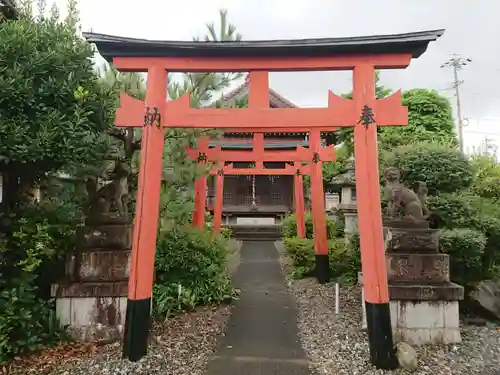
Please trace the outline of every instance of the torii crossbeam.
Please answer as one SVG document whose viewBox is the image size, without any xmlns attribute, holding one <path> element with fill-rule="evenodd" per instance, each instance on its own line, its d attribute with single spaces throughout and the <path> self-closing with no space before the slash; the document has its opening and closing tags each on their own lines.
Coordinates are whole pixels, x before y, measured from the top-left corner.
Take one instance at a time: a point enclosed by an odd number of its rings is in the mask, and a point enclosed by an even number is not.
<svg viewBox="0 0 500 375">
<path fill-rule="evenodd" d="M 365 293 L 369 344 L 371 362 L 378 368 L 390 369 L 398 367 L 393 348 L 387 277 L 383 243 L 377 147 L 377 126 L 407 124 L 407 108 L 401 106 L 399 92 L 381 101 L 375 99 L 375 69 L 401 69 L 408 66 L 412 58 L 419 57 L 426 49 L 429 43 L 442 35 L 444 30 L 366 37 L 313 39 L 298 41 L 265 41 L 216 43 L 151 41 L 95 34 L 84 34 L 88 41 L 96 43 L 99 52 L 120 71 L 148 72 L 146 103 L 125 96 L 121 96 L 121 106 L 117 111 L 116 125 L 121 126 L 143 126 L 139 176 L 124 344 L 124 356 L 136 361 L 146 354 L 150 316 L 162 159 L 164 127 L 237 129 L 260 128 L 277 132 L 292 132 L 305 128 L 309 131 L 331 131 L 337 127 L 354 127 L 355 162 L 361 254 Z M 305 108 L 269 109 L 268 71 L 301 71 L 305 70 L 353 70 L 353 100 L 347 100 L 330 93 L 328 108 Z M 249 109 L 189 109 L 189 97 L 166 102 L 167 73 L 176 71 L 205 72 L 250 72 Z M 313 199 L 318 200 L 322 194 L 313 181 Z M 315 227 L 324 225 L 320 220 L 324 213 L 318 216 L 313 213 Z M 318 168 L 318 163 L 312 163 L 311 167 Z M 320 146 L 310 146 L 314 151 Z"/>
</svg>

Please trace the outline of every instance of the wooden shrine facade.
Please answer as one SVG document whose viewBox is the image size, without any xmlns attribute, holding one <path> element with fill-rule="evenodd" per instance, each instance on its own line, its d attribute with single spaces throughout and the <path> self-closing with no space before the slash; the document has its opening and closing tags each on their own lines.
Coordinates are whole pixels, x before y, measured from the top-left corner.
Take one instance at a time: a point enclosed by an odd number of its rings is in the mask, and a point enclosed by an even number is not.
<svg viewBox="0 0 500 375">
<path fill-rule="evenodd" d="M 266 175 L 227 175 L 224 179 L 223 212 L 224 216 L 265 216 L 274 217 L 294 211 L 296 207 L 293 193 L 294 189 L 293 175 L 270 174 Z M 270 147 L 266 147 L 266 151 L 270 150 L 295 151 L 299 147 L 303 147 L 308 145 L 303 136 L 297 140 L 293 140 L 289 135 L 285 135 L 277 142 L 272 142 Z M 244 137 L 244 141 L 239 144 L 244 147 L 227 147 L 231 142 L 223 141 L 224 145 L 223 150 L 240 152 L 253 150 L 252 137 Z M 215 201 L 215 178 L 209 178 L 207 186 L 207 209 L 212 212 Z M 270 170 L 282 170 L 288 165 L 286 160 L 263 162 L 263 168 Z M 251 161 L 229 161 L 225 163 L 231 163 L 234 168 L 241 169 L 252 169 L 256 164 Z"/>
</svg>

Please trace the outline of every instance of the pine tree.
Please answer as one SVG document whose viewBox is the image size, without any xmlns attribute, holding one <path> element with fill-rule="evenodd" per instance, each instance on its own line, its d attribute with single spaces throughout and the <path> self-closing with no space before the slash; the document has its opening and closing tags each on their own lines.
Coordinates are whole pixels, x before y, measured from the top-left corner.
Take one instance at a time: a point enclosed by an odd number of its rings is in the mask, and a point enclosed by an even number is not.
<svg viewBox="0 0 500 375">
<path fill-rule="evenodd" d="M 17 19 L 19 15 L 15 0 L 0 0 L 0 22 L 7 20 L 13 20 Z"/>
</svg>

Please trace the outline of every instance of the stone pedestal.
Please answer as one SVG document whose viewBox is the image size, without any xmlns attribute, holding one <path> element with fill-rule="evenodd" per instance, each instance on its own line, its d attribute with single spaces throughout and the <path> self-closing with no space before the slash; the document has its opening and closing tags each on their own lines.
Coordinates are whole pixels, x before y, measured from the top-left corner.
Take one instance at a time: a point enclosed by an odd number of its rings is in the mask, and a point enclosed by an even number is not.
<svg viewBox="0 0 500 375">
<path fill-rule="evenodd" d="M 367 330 L 367 320 L 366 311 L 365 298 L 363 284 L 363 276 L 362 272 L 358 272 L 358 285 L 360 286 L 361 290 L 361 306 L 362 318 L 361 325 L 363 330 Z"/>
<path fill-rule="evenodd" d="M 345 220 L 345 226 L 344 231 L 346 235 L 358 233 L 357 216 L 356 180 L 354 164 L 355 164 L 354 158 L 350 158 L 347 162 L 345 172 L 336 176 L 331 180 L 331 184 L 341 188 L 340 203 L 338 206 L 338 210 L 344 214 Z"/>
<path fill-rule="evenodd" d="M 120 337 L 125 318 L 132 237 L 132 224 L 120 218 L 101 218 L 90 221 L 83 227 L 77 229 L 77 247 L 73 253 L 69 255 L 66 262 L 65 277 L 60 283 L 52 285 L 51 295 L 56 299 L 57 314 L 62 325 L 66 327 L 74 340 L 81 341 L 112 340 Z"/>
<path fill-rule="evenodd" d="M 335 193 L 326 193 L 325 196 L 325 211 L 329 212 L 330 211 L 338 210 L 339 200 L 340 202 L 339 195 Z"/>
<path fill-rule="evenodd" d="M 339 204 L 339 210 L 343 213 L 345 221 L 345 225 L 344 232 L 346 235 L 356 233 L 358 232 L 357 213 L 357 209 L 356 205 L 351 203 L 351 204 Z"/>
<path fill-rule="evenodd" d="M 463 287 L 450 282 L 449 261 L 449 255 L 438 253 L 439 245 L 439 234 L 437 230 L 429 229 L 427 222 L 413 223 L 402 220 L 384 222 L 384 234 L 388 275 L 392 325 L 395 342 L 402 341 L 415 345 L 460 343 L 461 339 L 459 325 L 459 300 L 463 299 L 464 293 Z"/>
</svg>

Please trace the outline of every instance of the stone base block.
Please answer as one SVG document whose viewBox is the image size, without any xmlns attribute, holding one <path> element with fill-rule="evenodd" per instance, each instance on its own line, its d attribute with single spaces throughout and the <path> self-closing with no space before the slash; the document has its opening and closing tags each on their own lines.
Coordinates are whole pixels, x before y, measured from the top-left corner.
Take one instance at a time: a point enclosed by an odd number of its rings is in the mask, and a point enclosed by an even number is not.
<svg viewBox="0 0 500 375">
<path fill-rule="evenodd" d="M 86 298 L 109 297 L 123 297 L 127 296 L 128 290 L 128 281 L 114 282 L 79 282 L 63 281 L 59 283 L 51 285 L 51 297 L 58 299 L 65 298 Z"/>
<path fill-rule="evenodd" d="M 131 257 L 131 251 L 127 250 L 99 250 L 85 249 L 87 250 L 77 252 L 68 257 L 66 264 L 66 277 L 72 281 L 87 282 L 111 282 L 128 281 Z"/>
<path fill-rule="evenodd" d="M 451 282 L 447 282 L 433 285 L 432 284 L 392 283 L 389 286 L 389 295 L 391 300 L 423 301 L 454 301 L 463 300 L 464 296 L 464 288 L 457 284 Z"/>
<path fill-rule="evenodd" d="M 391 323 L 393 330 L 393 342 L 403 341 L 413 345 L 420 345 L 431 344 L 435 345 L 461 343 L 461 338 L 459 320 L 459 302 L 463 297 L 463 288 L 457 284 L 450 283 L 439 286 L 405 285 L 391 286 L 389 288 L 391 299 L 390 303 L 391 313 Z M 358 272 L 358 284 L 362 290 L 361 303 L 362 319 L 361 323 L 362 329 L 367 330 L 365 301 L 363 283 L 363 274 Z M 411 299 L 394 299 L 399 292 L 402 297 L 411 297 Z M 422 293 L 422 290 L 429 290 L 435 293 Z M 416 297 L 424 298 L 418 301 Z"/>
<path fill-rule="evenodd" d="M 72 339 L 76 341 L 110 341 L 121 340 L 126 314 L 127 297 L 64 297 L 56 299 L 56 312 L 62 326 L 66 328 Z"/>
<path fill-rule="evenodd" d="M 365 300 L 364 289 L 362 286 L 361 291 L 361 302 L 362 318 L 362 322 L 361 322 L 363 331 L 364 330 L 367 330 L 367 318 Z"/>
<path fill-rule="evenodd" d="M 434 229 L 429 229 L 417 228 L 413 229 L 401 228 L 390 228 L 384 227 L 384 237 L 386 245 L 386 251 L 401 253 L 437 253 L 439 248 L 439 231 Z"/>
<path fill-rule="evenodd" d="M 432 283 L 437 284 L 449 282 L 450 278 L 449 263 L 449 258 L 448 254 L 434 253 L 421 254 L 417 253 L 386 253 L 386 261 L 388 273 L 388 278 L 389 284 L 399 282 L 403 282 L 415 284 L 428 284 Z"/>
<path fill-rule="evenodd" d="M 461 339 L 459 324 L 459 305 L 458 301 L 420 301 L 390 300 L 391 316 L 391 322 L 393 330 L 394 342 L 403 341 L 413 345 L 424 345 L 429 344 L 436 345 L 460 343 Z"/>
<path fill-rule="evenodd" d="M 353 234 L 358 232 L 358 224 L 357 213 L 355 212 L 346 212 L 348 211 L 344 212 L 345 224 L 344 232 L 348 234 Z"/>
<path fill-rule="evenodd" d="M 132 243 L 133 226 L 129 224 L 127 225 L 94 225 L 92 226 L 88 225 L 77 229 L 77 245 L 78 249 L 85 249 L 89 248 L 100 249 L 116 249 L 120 250 L 127 249 L 131 249 Z"/>
</svg>

